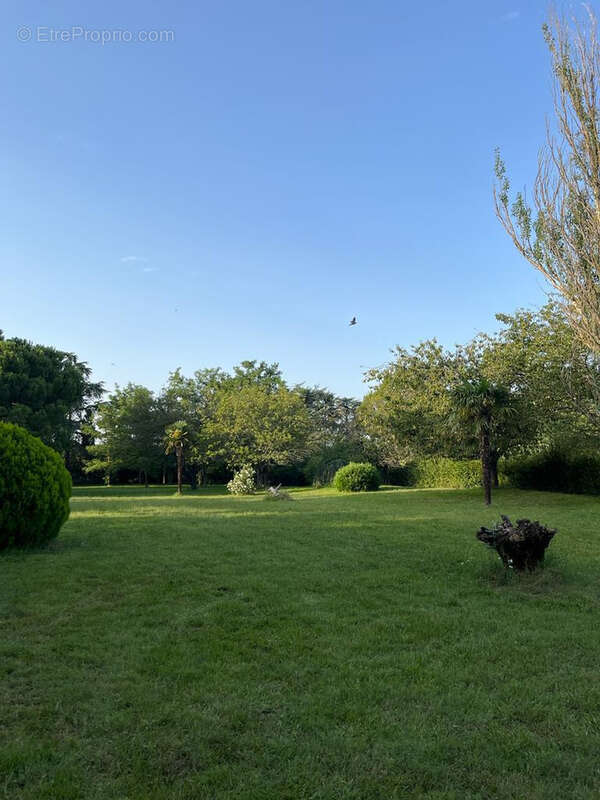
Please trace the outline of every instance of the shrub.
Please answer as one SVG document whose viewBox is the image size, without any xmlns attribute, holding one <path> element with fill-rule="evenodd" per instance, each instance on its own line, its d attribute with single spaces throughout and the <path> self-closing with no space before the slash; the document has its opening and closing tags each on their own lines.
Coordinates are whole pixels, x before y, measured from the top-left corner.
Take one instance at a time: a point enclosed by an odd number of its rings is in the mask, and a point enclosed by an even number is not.
<svg viewBox="0 0 600 800">
<path fill-rule="evenodd" d="M 254 493 L 256 489 L 255 476 L 254 468 L 250 465 L 246 465 L 236 472 L 231 480 L 227 483 L 227 488 L 230 493 L 236 495 L 250 495 Z"/>
<path fill-rule="evenodd" d="M 600 458 L 590 455 L 580 455 L 572 456 L 556 450 L 550 450 L 535 455 L 512 459 L 507 462 L 504 469 L 511 484 L 517 488 L 581 494 L 600 494 Z"/>
<path fill-rule="evenodd" d="M 336 473 L 333 480 L 333 485 L 338 491 L 345 492 L 374 491 L 378 489 L 380 484 L 380 476 L 378 470 L 372 465 L 368 463 L 359 463 L 351 462 L 351 463 L 339 469 Z"/>
<path fill-rule="evenodd" d="M 455 460 L 447 458 L 438 457 L 419 460 L 413 464 L 410 477 L 412 486 L 419 488 L 473 488 L 481 486 L 482 480 L 480 460 Z"/>
<path fill-rule="evenodd" d="M 61 527 L 69 516 L 69 500 L 71 492 L 71 478 L 58 454 L 24 429 L 16 425 L 0 422 L 0 549 L 10 546 L 25 547 L 42 546 L 57 536 Z"/>
<path fill-rule="evenodd" d="M 506 515 L 501 515 L 501 521 L 497 523 L 490 529 L 483 527 L 477 532 L 476 537 L 485 544 L 495 550 L 506 567 L 521 571 L 526 569 L 532 571 L 543 562 L 546 549 L 557 531 L 545 527 L 538 522 L 525 519 L 517 520 L 515 526 Z"/>
</svg>

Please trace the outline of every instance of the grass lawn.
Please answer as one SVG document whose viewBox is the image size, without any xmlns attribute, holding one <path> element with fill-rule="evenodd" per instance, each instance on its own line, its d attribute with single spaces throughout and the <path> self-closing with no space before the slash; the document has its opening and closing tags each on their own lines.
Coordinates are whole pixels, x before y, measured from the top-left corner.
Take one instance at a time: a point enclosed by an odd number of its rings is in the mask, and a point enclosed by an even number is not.
<svg viewBox="0 0 600 800">
<path fill-rule="evenodd" d="M 71 518 L 48 551 L 0 555 L 0 798 L 136 800 L 219 798 L 254 800 L 417 798 L 464 800 L 471 798 L 600 798 L 600 499 L 499 490 L 491 510 L 484 507 L 480 491 L 385 490 L 369 495 L 340 496 L 328 490 L 300 490 L 289 503 L 226 496 L 221 490 L 204 490 L 178 498 L 168 489 L 75 489 Z M 473 535 L 480 524 L 490 523 L 501 513 L 536 518 L 560 530 L 549 551 L 545 570 L 533 576 L 508 575 Z"/>
</svg>

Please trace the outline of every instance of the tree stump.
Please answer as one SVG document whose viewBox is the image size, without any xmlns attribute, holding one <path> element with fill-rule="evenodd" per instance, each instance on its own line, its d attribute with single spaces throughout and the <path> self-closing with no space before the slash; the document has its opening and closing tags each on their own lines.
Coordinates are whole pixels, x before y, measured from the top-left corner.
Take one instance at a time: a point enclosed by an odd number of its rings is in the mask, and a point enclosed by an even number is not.
<svg viewBox="0 0 600 800">
<path fill-rule="evenodd" d="M 476 535 L 477 539 L 495 550 L 506 567 L 521 571 L 527 570 L 532 571 L 543 562 L 546 548 L 557 532 L 542 525 L 538 522 L 525 519 L 517 520 L 515 526 L 506 515 L 501 515 L 501 520 L 492 528 L 481 527 Z"/>
</svg>

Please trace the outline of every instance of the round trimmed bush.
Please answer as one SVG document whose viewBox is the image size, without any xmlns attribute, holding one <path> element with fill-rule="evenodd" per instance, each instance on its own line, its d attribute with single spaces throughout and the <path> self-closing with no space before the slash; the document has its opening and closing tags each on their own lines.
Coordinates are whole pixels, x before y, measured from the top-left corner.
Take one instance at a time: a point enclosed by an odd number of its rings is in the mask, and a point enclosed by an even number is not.
<svg viewBox="0 0 600 800">
<path fill-rule="evenodd" d="M 71 492 L 71 478 L 58 454 L 24 429 L 16 425 L 0 422 L 0 549 L 10 546 L 27 547 L 44 545 L 56 536 L 69 515 L 69 499 Z"/>
<path fill-rule="evenodd" d="M 374 491 L 378 489 L 381 481 L 379 473 L 375 466 L 368 463 L 359 463 L 351 462 L 337 471 L 333 480 L 333 485 L 338 491 L 347 492 Z"/>
</svg>

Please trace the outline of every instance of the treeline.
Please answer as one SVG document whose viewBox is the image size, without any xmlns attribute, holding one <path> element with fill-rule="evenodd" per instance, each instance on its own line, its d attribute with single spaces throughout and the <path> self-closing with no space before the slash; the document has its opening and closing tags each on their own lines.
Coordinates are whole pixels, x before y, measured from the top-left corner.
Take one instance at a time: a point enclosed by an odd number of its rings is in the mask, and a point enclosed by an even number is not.
<svg viewBox="0 0 600 800">
<path fill-rule="evenodd" d="M 241 466 L 252 465 L 260 482 L 328 484 L 337 469 L 350 461 L 368 461 L 380 467 L 385 481 L 396 483 L 438 481 L 473 480 L 473 465 L 452 467 L 451 462 L 479 459 L 491 485 L 497 481 L 499 463 L 523 485 L 531 471 L 515 467 L 520 458 L 529 464 L 546 463 L 545 454 L 564 453 L 563 464 L 596 458 L 600 442 L 600 370 L 597 359 L 575 337 L 559 305 L 551 302 L 539 311 L 519 311 L 512 315 L 498 315 L 499 332 L 479 335 L 466 344 L 447 349 L 432 338 L 409 349 L 396 348 L 389 363 L 364 375 L 370 388 L 362 402 L 335 394 L 321 387 L 288 386 L 277 364 L 246 360 L 229 373 L 219 368 L 201 368 L 190 377 L 174 370 L 159 393 L 132 383 L 106 394 L 102 386 L 91 381 L 89 367 L 72 355 L 17 339 L 0 340 L 0 418 L 22 425 L 61 453 L 76 482 L 175 482 L 178 460 L 186 484 L 225 482 Z"/>
<path fill-rule="evenodd" d="M 172 373 L 163 389 L 157 394 L 142 386 L 132 384 L 117 389 L 96 410 L 93 429 L 90 433 L 95 443 L 87 448 L 91 458 L 84 466 L 85 472 L 103 476 L 106 481 L 135 477 L 141 482 L 173 480 L 177 457 L 176 447 L 173 454 L 165 453 L 165 432 L 178 430 L 183 460 L 184 481 L 191 484 L 227 481 L 234 471 L 248 464 L 255 468 L 258 482 L 281 481 L 289 484 L 328 480 L 332 465 L 361 456 L 369 442 L 357 423 L 358 402 L 350 398 L 339 397 L 323 388 L 288 387 L 278 365 L 245 360 L 230 373 L 218 368 L 200 369 L 188 378 L 179 369 Z"/>
<path fill-rule="evenodd" d="M 91 369 L 74 355 L 19 339 L 3 339 L 0 331 L 0 419 L 21 425 L 62 455 L 75 483 L 98 482 L 175 482 L 179 447 L 169 447 L 169 434 L 174 428 L 182 432 L 183 478 L 188 484 L 226 482 L 234 471 L 247 464 L 254 466 L 260 482 L 275 480 L 290 484 L 328 482 L 337 468 L 351 460 L 366 457 L 369 441 L 357 420 L 358 400 L 342 397 L 319 387 L 287 386 L 278 365 L 246 360 L 229 373 L 219 368 L 200 369 L 188 378 L 179 370 L 172 372 L 160 393 L 133 383 L 107 394 L 101 384 L 90 381 Z"/>
</svg>

